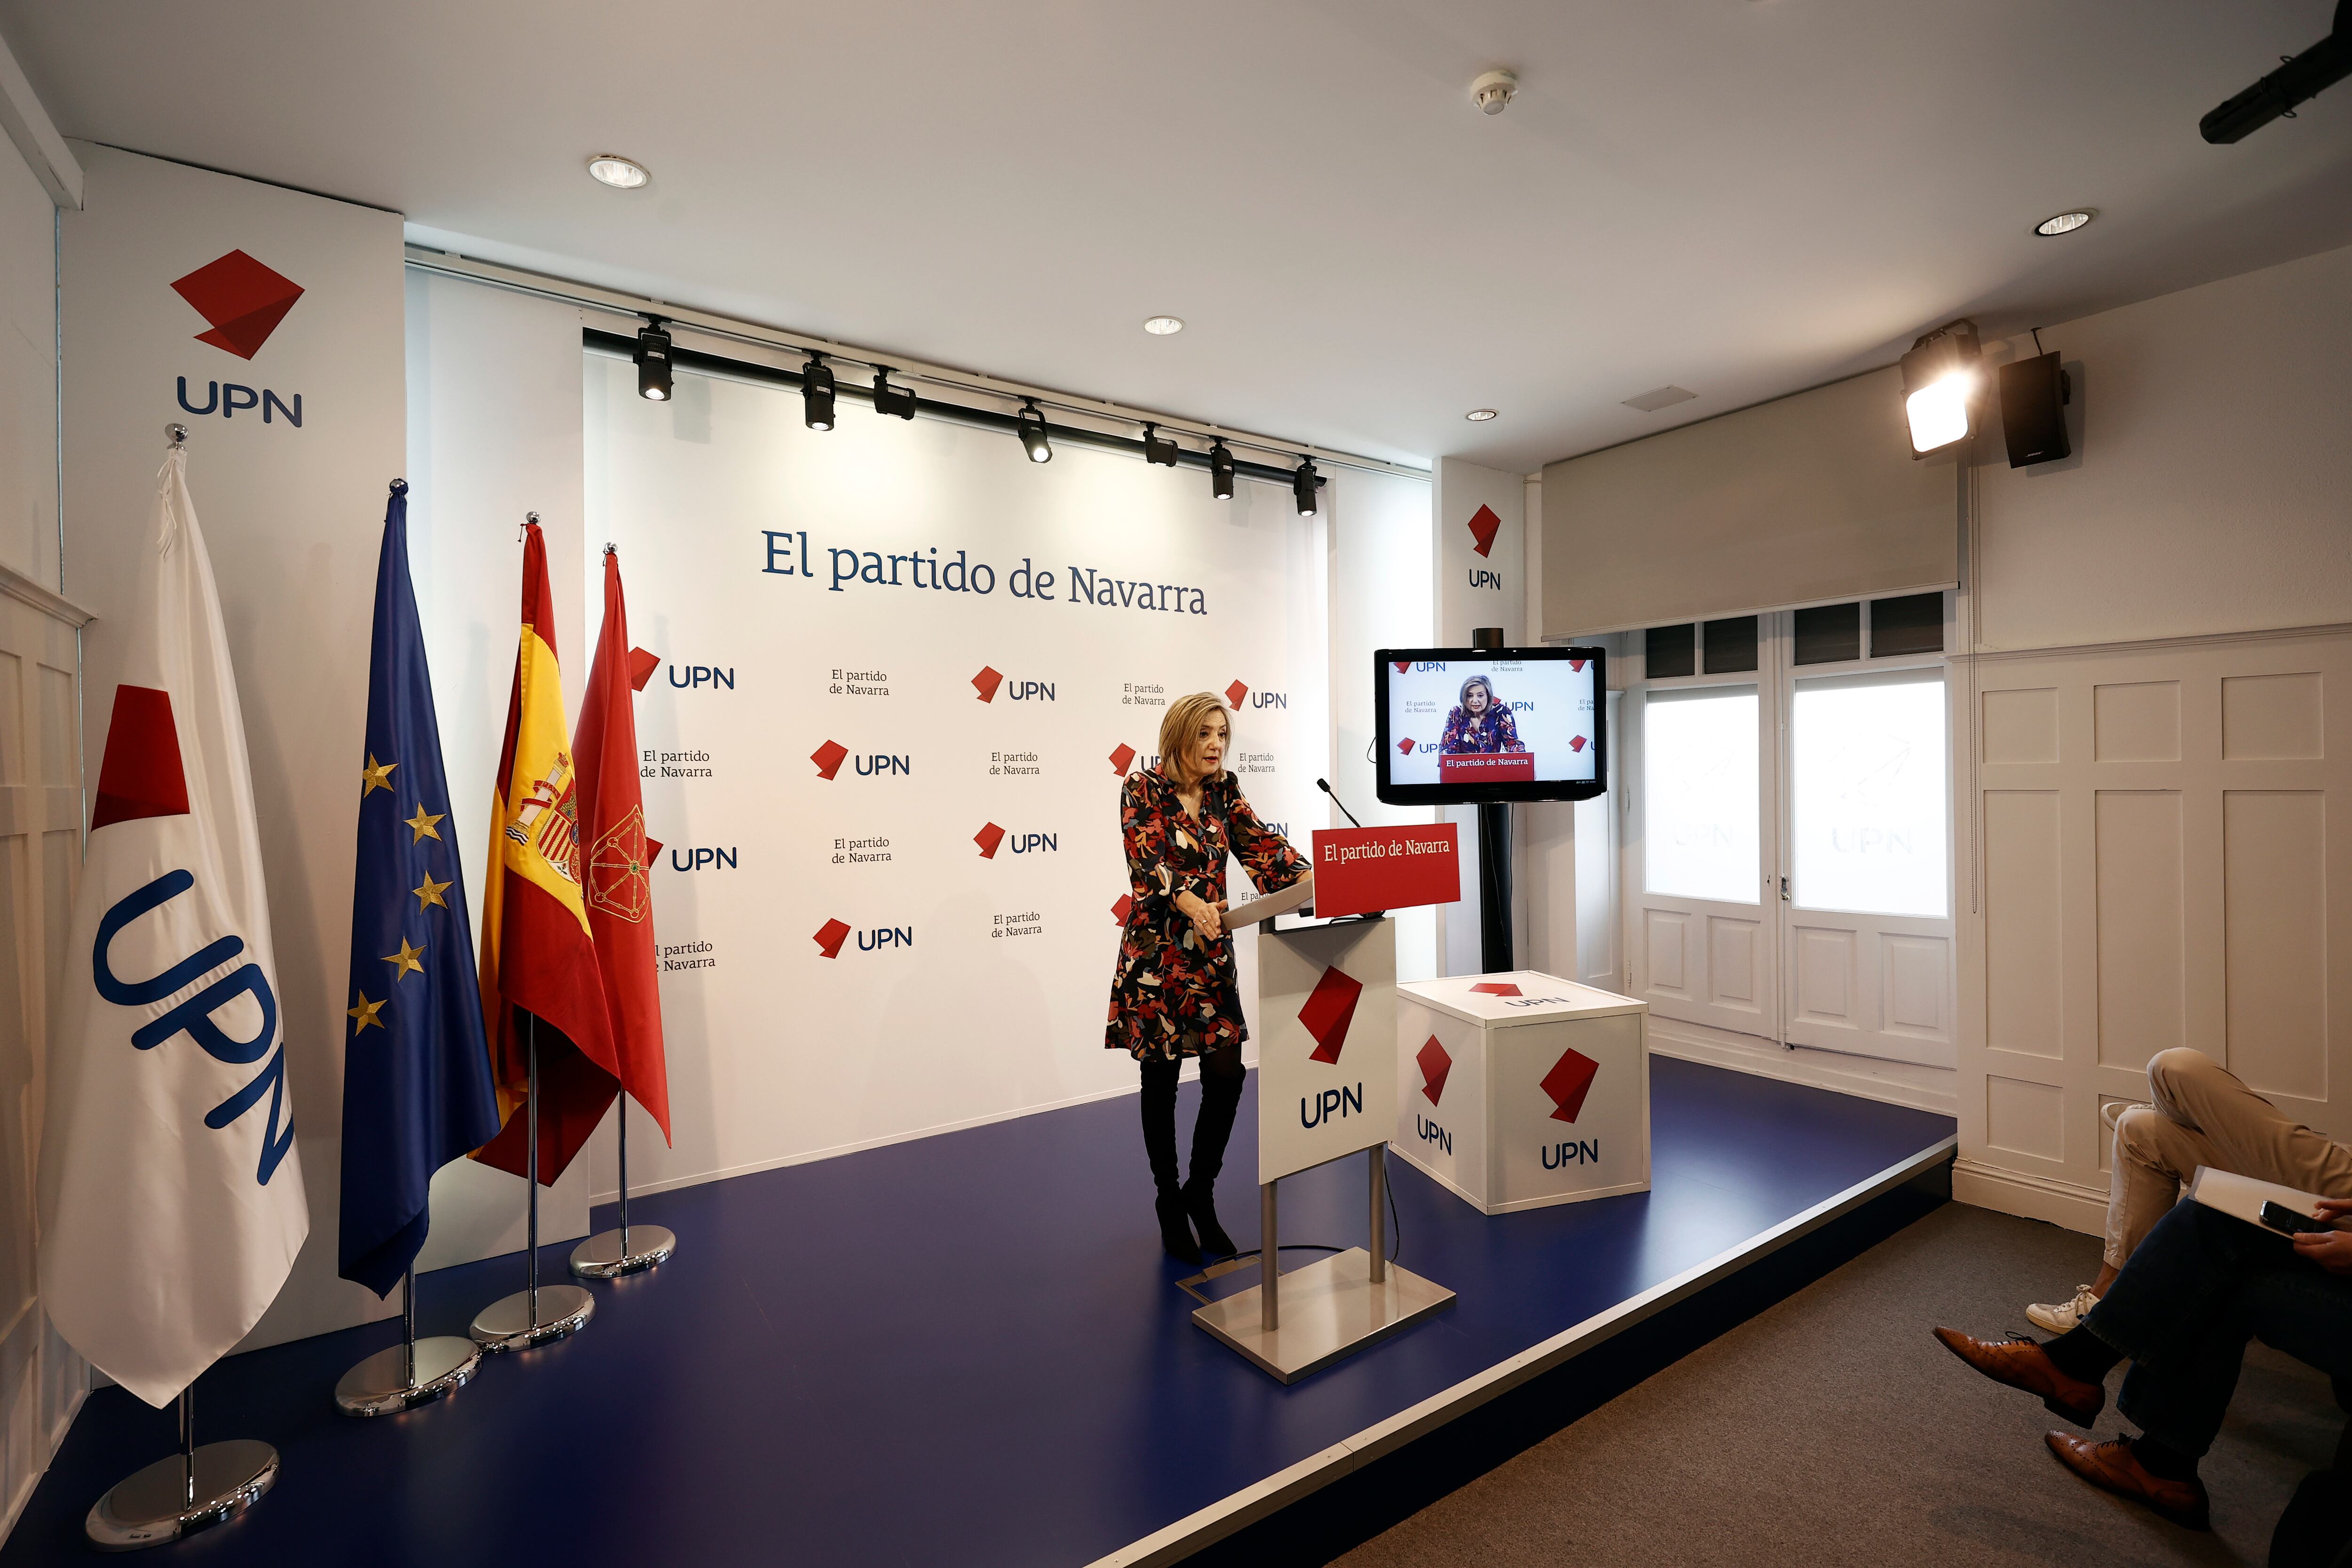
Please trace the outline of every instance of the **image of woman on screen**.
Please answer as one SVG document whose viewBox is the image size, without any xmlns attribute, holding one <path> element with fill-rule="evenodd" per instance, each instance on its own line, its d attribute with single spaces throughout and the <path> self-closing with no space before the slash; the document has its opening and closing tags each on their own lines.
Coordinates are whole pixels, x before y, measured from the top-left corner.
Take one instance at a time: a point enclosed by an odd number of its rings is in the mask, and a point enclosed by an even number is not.
<svg viewBox="0 0 2352 1568">
<path fill-rule="evenodd" d="M 1259 819 L 1222 763 L 1231 742 L 1228 711 L 1220 698 L 1203 691 L 1172 701 L 1160 724 L 1159 764 L 1129 775 L 1121 790 L 1120 818 L 1131 885 L 1109 1004 L 1106 1047 L 1129 1052 L 1140 1064 L 1142 1139 L 1157 1190 L 1156 1207 L 1164 1249 L 1185 1263 L 1236 1250 L 1213 1210 L 1213 1190 L 1244 1083 L 1240 1047 L 1248 1037 L 1238 994 L 1233 938 L 1223 923 L 1227 857 L 1239 859 L 1261 895 L 1289 887 L 1309 875 L 1309 861 Z M 1178 1078 L 1184 1058 L 1199 1058 L 1202 1094 L 1192 1137 L 1189 1176 L 1180 1183 L 1175 1123 Z"/>
<path fill-rule="evenodd" d="M 1440 755 L 1526 752 L 1527 748 L 1518 738 L 1512 711 L 1496 698 L 1486 676 L 1471 676 L 1462 685 L 1458 705 L 1449 714 L 1439 744 Z"/>
</svg>

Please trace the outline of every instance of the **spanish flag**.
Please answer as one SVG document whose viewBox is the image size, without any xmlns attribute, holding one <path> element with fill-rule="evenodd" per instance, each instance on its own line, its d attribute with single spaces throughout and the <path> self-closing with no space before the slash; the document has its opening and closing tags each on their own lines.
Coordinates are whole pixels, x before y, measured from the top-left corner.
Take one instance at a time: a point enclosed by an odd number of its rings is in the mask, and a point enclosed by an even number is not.
<svg viewBox="0 0 2352 1568">
<path fill-rule="evenodd" d="M 526 530 L 520 645 L 490 818 L 492 826 L 483 908 L 480 985 L 503 1130 L 474 1157 L 516 1174 L 526 1173 L 529 1081 L 525 1013 L 534 1019 L 539 1073 L 539 1181 L 551 1185 L 585 1142 L 618 1090 L 616 1063 L 583 887 L 577 766 L 568 741 L 541 528 L 534 521 Z"/>
</svg>

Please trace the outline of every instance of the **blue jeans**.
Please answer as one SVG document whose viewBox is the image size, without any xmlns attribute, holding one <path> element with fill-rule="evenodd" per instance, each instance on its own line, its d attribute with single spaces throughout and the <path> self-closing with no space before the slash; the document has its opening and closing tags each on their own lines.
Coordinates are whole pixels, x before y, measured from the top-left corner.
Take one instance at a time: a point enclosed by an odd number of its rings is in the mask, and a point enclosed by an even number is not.
<svg viewBox="0 0 2352 1568">
<path fill-rule="evenodd" d="M 2200 1458 L 2209 1450 L 2231 1402 L 2247 1341 L 2253 1337 L 2336 1378 L 2352 1377 L 2352 1276 L 2333 1275 L 2297 1256 L 2286 1237 L 2193 1202 L 2182 1201 L 2158 1222 L 2083 1324 L 2093 1335 L 2133 1362 L 2117 1403 L 2120 1411 L 2154 1439 L 2183 1454 Z"/>
</svg>

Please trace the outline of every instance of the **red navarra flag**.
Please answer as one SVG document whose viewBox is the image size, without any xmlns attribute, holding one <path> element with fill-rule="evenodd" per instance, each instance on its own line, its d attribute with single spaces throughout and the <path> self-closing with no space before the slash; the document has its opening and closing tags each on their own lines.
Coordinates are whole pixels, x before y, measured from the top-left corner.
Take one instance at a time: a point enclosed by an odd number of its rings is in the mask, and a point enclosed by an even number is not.
<svg viewBox="0 0 2352 1568">
<path fill-rule="evenodd" d="M 668 1140 L 670 1127 L 655 933 L 651 918 L 650 873 L 660 847 L 646 837 L 632 699 L 639 680 L 629 638 L 622 578 L 615 553 L 609 546 L 604 556 L 604 606 L 603 626 L 575 735 L 588 919 L 603 978 L 604 1001 L 622 1086 L 653 1118 Z"/>
<path fill-rule="evenodd" d="M 579 770 L 562 731 L 563 706 L 543 536 L 537 523 L 527 526 L 519 650 L 490 818 L 492 833 L 484 892 L 480 984 L 503 1129 L 475 1158 L 519 1175 L 526 1172 L 528 1076 L 524 1012 L 534 1017 L 539 1076 L 539 1180 L 551 1185 L 586 1142 L 616 1092 L 617 1068 L 583 884 Z"/>
</svg>

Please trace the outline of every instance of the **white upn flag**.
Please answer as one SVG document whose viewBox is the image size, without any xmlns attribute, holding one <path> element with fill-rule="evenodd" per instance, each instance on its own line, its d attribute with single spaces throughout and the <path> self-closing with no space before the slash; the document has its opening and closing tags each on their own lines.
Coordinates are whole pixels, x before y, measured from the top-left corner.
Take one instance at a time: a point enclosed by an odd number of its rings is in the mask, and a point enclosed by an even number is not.
<svg viewBox="0 0 2352 1568">
<path fill-rule="evenodd" d="M 121 684 L 86 705 L 109 724 L 50 1048 L 39 1182 L 41 1297 L 60 1334 L 92 1363 L 151 1405 L 162 1407 L 249 1331 L 282 1287 L 309 1226 L 285 1071 L 284 1038 L 244 730 L 214 579 L 185 481 L 185 452 L 173 448 L 158 475 L 152 521 L 144 544 Z"/>
</svg>

